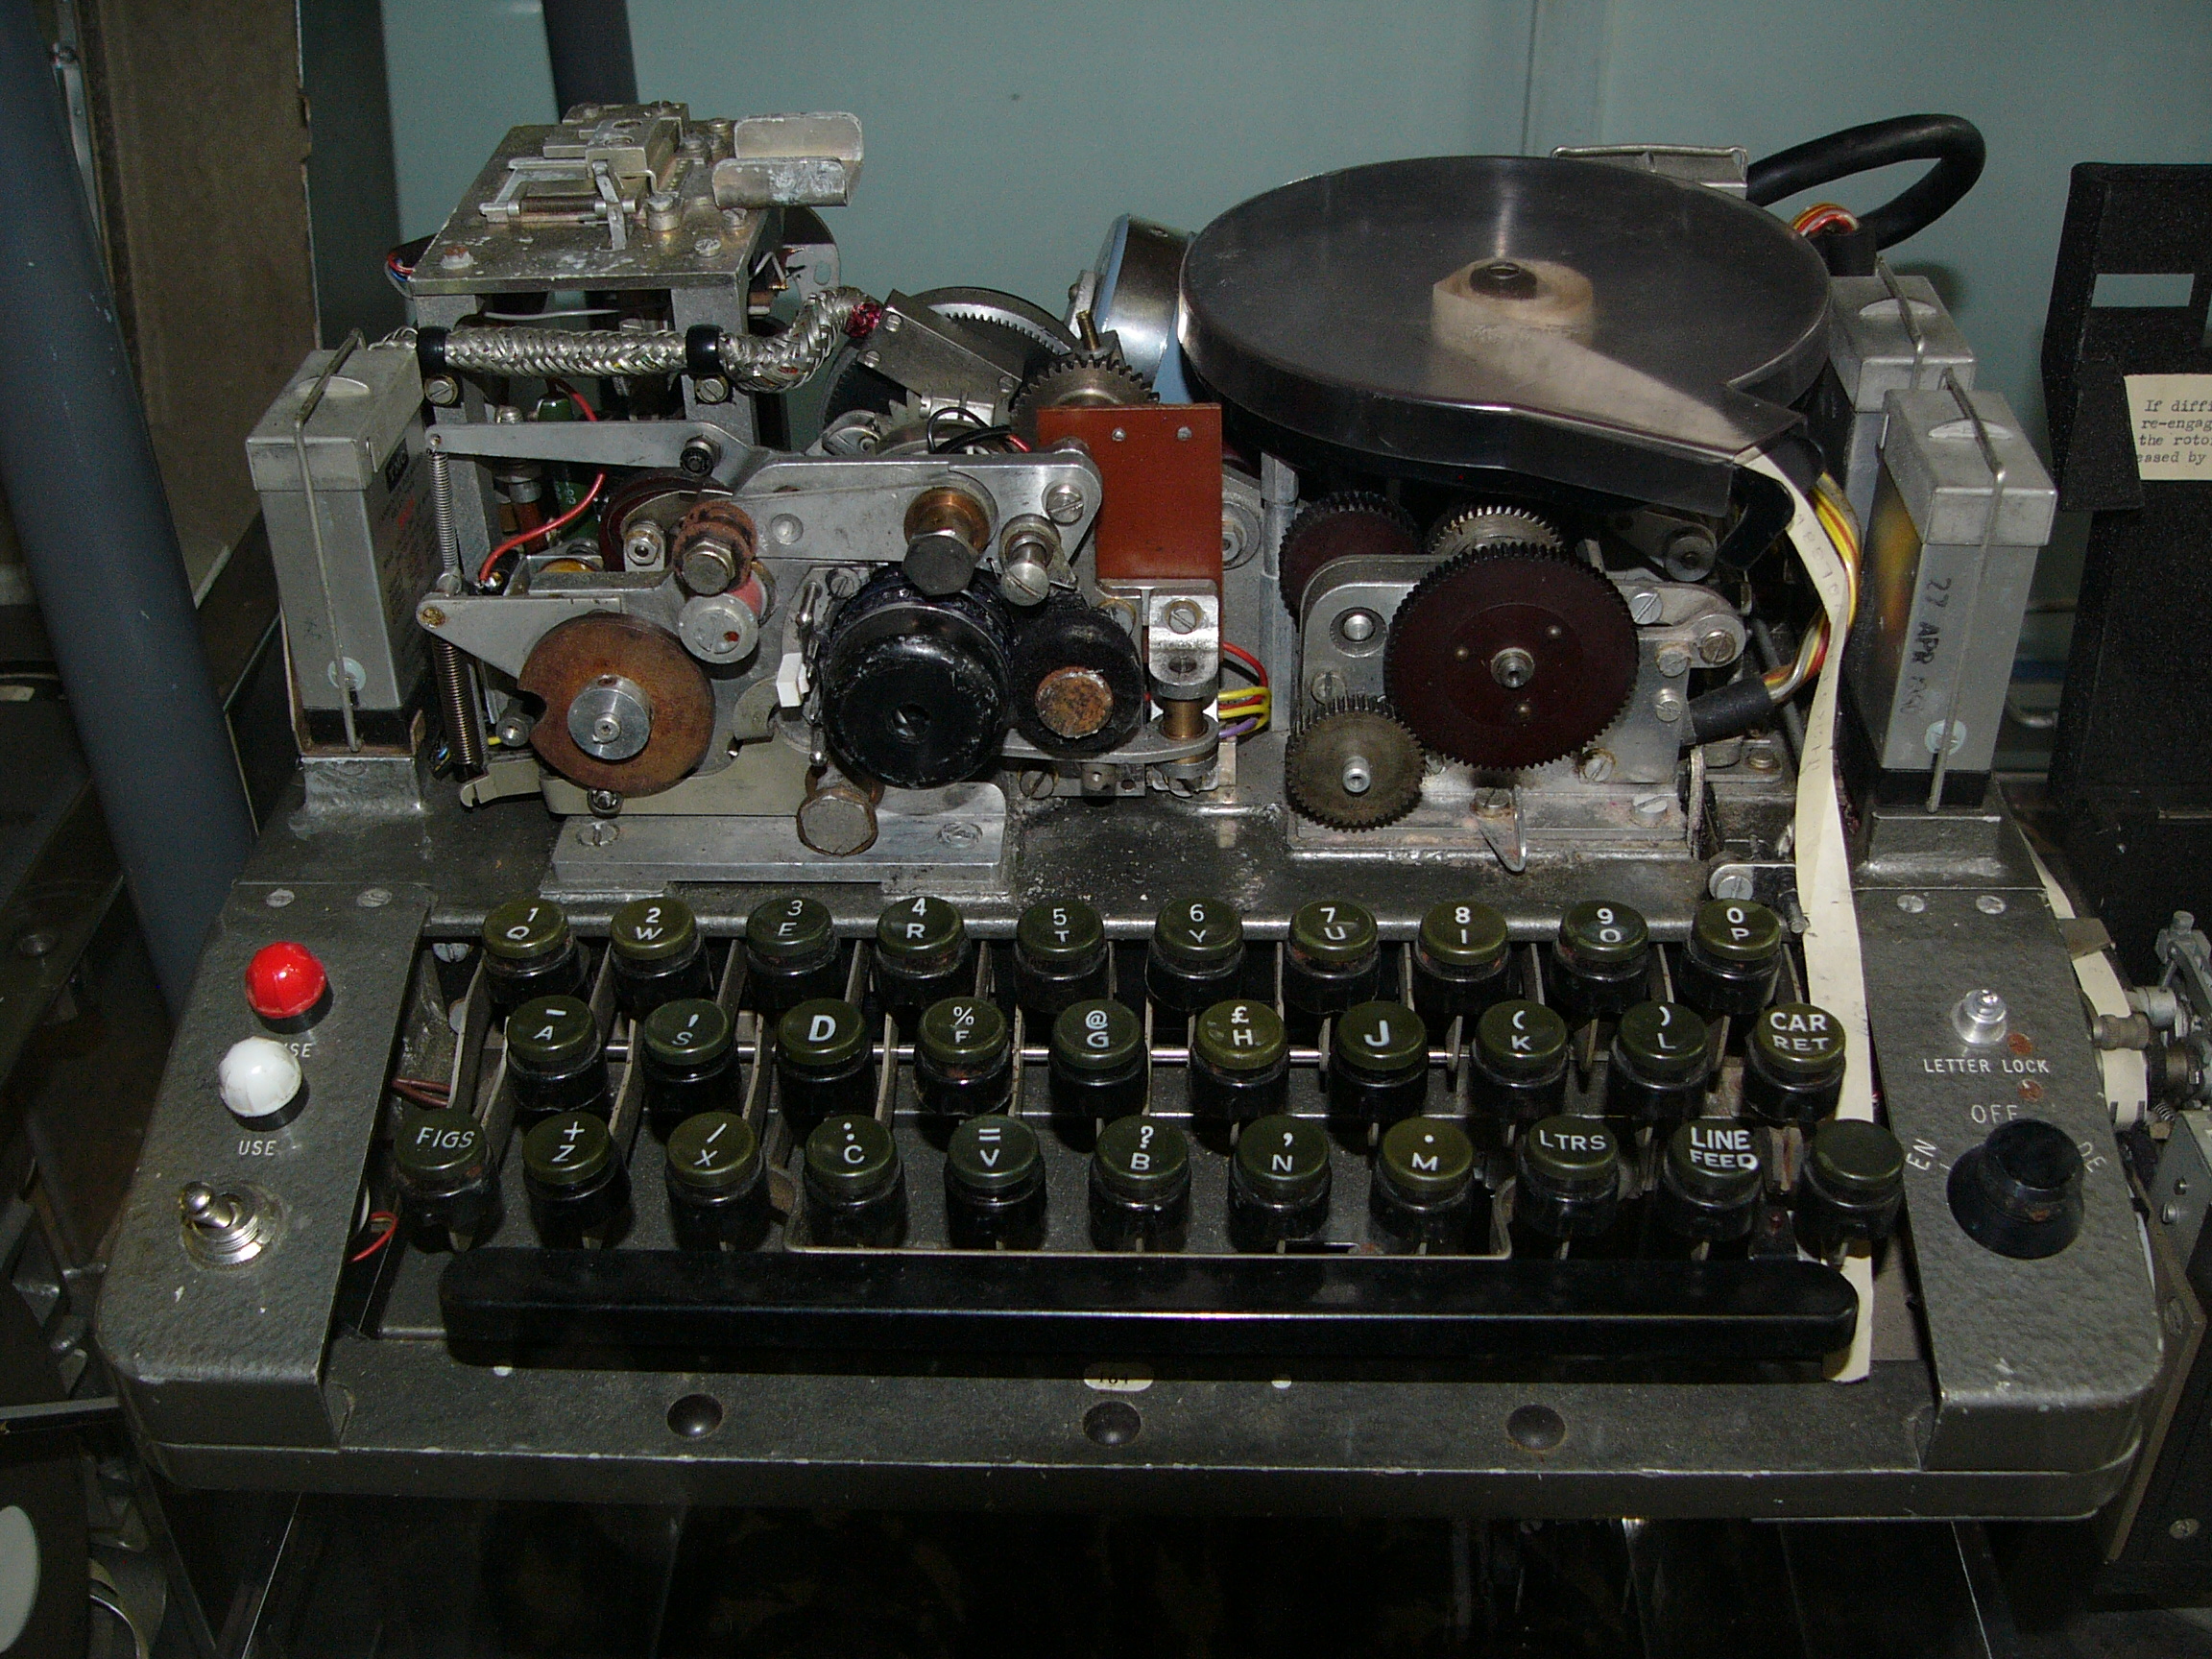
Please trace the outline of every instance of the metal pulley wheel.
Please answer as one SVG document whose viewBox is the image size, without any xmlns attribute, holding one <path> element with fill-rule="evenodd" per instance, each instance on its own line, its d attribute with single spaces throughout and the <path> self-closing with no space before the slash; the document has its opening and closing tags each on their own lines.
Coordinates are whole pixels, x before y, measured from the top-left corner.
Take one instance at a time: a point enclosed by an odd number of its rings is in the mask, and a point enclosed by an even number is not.
<svg viewBox="0 0 2212 1659">
<path fill-rule="evenodd" d="M 707 676 L 673 635 L 640 619 L 612 613 L 576 617 L 549 631 L 533 649 L 517 682 L 521 691 L 543 700 L 544 712 L 532 729 L 531 743 L 547 765 L 586 788 L 639 797 L 666 789 L 692 772 L 706 756 L 714 721 L 713 696 Z"/>
</svg>

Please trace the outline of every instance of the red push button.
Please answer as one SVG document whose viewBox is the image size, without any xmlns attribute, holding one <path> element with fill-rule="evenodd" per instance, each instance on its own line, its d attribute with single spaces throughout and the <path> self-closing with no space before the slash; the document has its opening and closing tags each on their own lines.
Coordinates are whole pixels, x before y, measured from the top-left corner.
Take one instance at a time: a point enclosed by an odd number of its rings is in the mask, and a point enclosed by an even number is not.
<svg viewBox="0 0 2212 1659">
<path fill-rule="evenodd" d="M 303 946 L 291 942 L 277 942 L 260 949 L 252 959 L 245 973 L 246 998 L 252 1009 L 272 1030 L 301 1031 L 315 1024 L 326 1011 L 331 998 L 327 974 L 318 958 Z"/>
</svg>

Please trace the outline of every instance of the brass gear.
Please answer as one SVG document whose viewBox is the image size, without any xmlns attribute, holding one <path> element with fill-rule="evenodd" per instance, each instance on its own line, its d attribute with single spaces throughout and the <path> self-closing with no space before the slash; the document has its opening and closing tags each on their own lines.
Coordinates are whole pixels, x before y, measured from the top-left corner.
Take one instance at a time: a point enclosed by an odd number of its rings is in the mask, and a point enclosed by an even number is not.
<svg viewBox="0 0 2212 1659">
<path fill-rule="evenodd" d="M 1338 558 L 1367 556 L 1418 557 L 1422 551 L 1414 523 L 1406 513 L 1382 495 L 1363 492 L 1344 492 L 1321 496 L 1304 506 L 1285 532 L 1279 554 L 1280 588 L 1286 609 L 1297 617 L 1308 587 L 1323 566 Z"/>
<path fill-rule="evenodd" d="M 1159 397 L 1116 352 L 1079 350 L 1060 357 L 1029 377 L 1011 400 L 1008 419 L 1016 434 L 1034 442 L 1037 411 L 1046 407 L 1117 407 L 1156 403 Z"/>
<path fill-rule="evenodd" d="M 1633 693 L 1639 667 L 1637 629 L 1625 601 L 1612 582 L 1586 563 L 1537 545 L 1520 544 L 1467 554 L 1435 568 L 1409 592 L 1391 621 L 1383 678 L 1391 706 L 1429 748 L 1483 770 L 1515 771 L 1541 766 L 1574 753 L 1620 718 Z"/>
<path fill-rule="evenodd" d="M 1426 761 L 1421 743 L 1380 698 L 1354 696 L 1332 702 L 1302 723 L 1287 740 L 1284 759 L 1286 792 L 1300 814 L 1331 828 L 1355 831 L 1378 829 L 1404 817 L 1419 801 Z"/>
<path fill-rule="evenodd" d="M 1445 559 L 1500 546 L 1535 546 L 1556 552 L 1565 550 L 1565 540 L 1557 524 L 1531 510 L 1505 503 L 1477 501 L 1453 510 L 1433 524 L 1425 541 L 1424 551 L 1432 558 Z"/>
</svg>

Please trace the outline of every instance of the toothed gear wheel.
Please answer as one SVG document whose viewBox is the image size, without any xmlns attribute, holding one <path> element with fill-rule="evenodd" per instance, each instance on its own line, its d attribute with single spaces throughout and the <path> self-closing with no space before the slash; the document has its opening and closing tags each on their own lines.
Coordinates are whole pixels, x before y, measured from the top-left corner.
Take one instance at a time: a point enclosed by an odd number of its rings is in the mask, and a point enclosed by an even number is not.
<svg viewBox="0 0 2212 1659">
<path fill-rule="evenodd" d="M 1565 541 L 1557 524 L 1530 510 L 1503 503 L 1477 502 L 1453 510 L 1431 527 L 1423 549 L 1431 557 L 1450 558 L 1501 546 L 1535 546 L 1554 551 L 1564 551 Z"/>
<path fill-rule="evenodd" d="M 1436 568 L 1409 592 L 1392 619 L 1385 660 L 1385 687 L 1392 709 L 1430 748 L 1483 770 L 1526 770 L 1568 757 L 1606 729 L 1625 711 L 1640 667 L 1636 627 L 1625 601 L 1605 575 L 1584 563 L 1535 544 L 1474 552 Z"/>
<path fill-rule="evenodd" d="M 1322 496 L 1304 506 L 1285 533 L 1279 556 L 1280 586 L 1285 605 L 1297 617 L 1309 584 L 1324 565 L 1339 558 L 1364 556 L 1419 557 L 1421 548 L 1413 519 L 1382 495 L 1358 492 L 1347 492 Z"/>
<path fill-rule="evenodd" d="M 1157 395 L 1117 353 L 1083 350 L 1065 355 L 1027 378 L 1010 405 L 1010 421 L 1016 431 L 1025 438 L 1034 439 L 1037 410 L 1047 407 L 1117 407 L 1158 402 Z"/>
<path fill-rule="evenodd" d="M 1285 787 L 1293 806 L 1306 818 L 1345 831 L 1379 829 L 1405 816 L 1418 802 L 1427 762 L 1419 740 L 1380 698 L 1353 697 L 1328 704 L 1297 728 L 1285 749 Z"/>
</svg>

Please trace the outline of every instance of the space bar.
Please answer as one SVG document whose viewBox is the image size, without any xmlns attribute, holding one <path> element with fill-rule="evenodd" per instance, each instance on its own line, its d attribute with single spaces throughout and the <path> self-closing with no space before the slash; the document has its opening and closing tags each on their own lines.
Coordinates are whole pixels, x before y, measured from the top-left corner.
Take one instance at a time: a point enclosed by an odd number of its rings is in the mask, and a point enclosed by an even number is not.
<svg viewBox="0 0 2212 1659">
<path fill-rule="evenodd" d="M 699 1354 L 828 1350 L 1015 1356 L 1113 1352 L 1161 1356 L 1462 1359 L 1541 1356 L 1745 1360 L 1815 1360 L 1850 1341 L 1857 1294 L 1837 1270 L 1799 1260 L 1690 1262 L 1475 1260 L 1470 1258 L 1077 1256 L 999 1253 L 569 1251 L 493 1247 L 457 1254 L 443 1272 L 440 1294 L 448 1339 L 460 1347 L 539 1350 L 589 1349 Z"/>
</svg>

